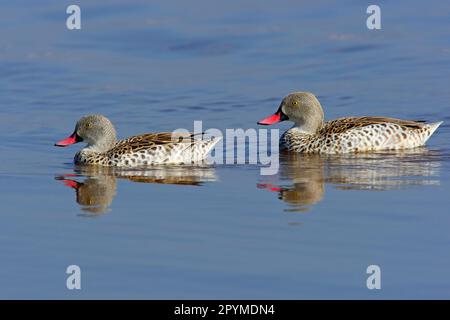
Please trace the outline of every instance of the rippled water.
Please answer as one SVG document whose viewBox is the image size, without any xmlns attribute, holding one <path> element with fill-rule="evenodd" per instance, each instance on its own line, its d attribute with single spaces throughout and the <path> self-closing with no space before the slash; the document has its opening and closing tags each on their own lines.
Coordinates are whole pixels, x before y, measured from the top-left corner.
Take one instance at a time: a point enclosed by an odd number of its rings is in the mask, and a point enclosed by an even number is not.
<svg viewBox="0 0 450 320">
<path fill-rule="evenodd" d="M 149 2 L 137 1 L 79 1 L 82 12 L 82 31 L 68 31 L 65 27 L 66 5 L 47 0 L 3 3 L 0 15 L 0 152 L 3 160 L 0 169 L 1 218 L 0 229 L 0 298 L 450 298 L 450 211 L 450 142 L 449 89 L 450 45 L 448 36 L 450 7 L 447 1 L 412 1 L 407 5 L 382 1 L 382 31 L 370 31 L 365 27 L 366 5 L 355 1 L 316 1 L 309 3 L 290 1 L 182 1 Z M 280 153 L 280 170 L 275 176 L 260 176 L 260 165 L 172 166 L 133 170 L 92 169 L 76 167 L 70 162 L 78 147 L 55 149 L 53 143 L 71 133 L 76 120 L 85 113 L 102 113 L 112 119 L 121 137 L 147 132 L 193 128 L 193 120 L 202 120 L 204 128 L 256 128 L 256 121 L 277 109 L 282 96 L 296 89 L 317 93 L 328 119 L 349 115 L 382 115 L 410 119 L 444 120 L 427 147 L 408 151 L 334 156 L 308 156 Z M 66 268 L 73 263 L 82 269 L 82 291 L 66 290 Z M 366 268 L 373 263 L 382 269 L 382 290 L 368 290 Z"/>
</svg>

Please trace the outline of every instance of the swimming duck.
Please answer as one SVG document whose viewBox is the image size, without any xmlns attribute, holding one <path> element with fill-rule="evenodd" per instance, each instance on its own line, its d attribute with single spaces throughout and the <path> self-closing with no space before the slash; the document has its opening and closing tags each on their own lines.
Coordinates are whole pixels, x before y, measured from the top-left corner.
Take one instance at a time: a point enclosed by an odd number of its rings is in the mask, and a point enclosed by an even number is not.
<svg viewBox="0 0 450 320">
<path fill-rule="evenodd" d="M 79 142 L 86 142 L 87 146 L 75 154 L 74 160 L 75 164 L 95 165 L 117 167 L 133 167 L 146 165 L 169 164 L 184 164 L 198 162 L 202 161 L 206 157 L 208 153 L 221 138 L 215 138 L 208 140 L 201 140 L 201 134 L 185 133 L 172 133 L 168 132 L 158 133 L 150 133 L 141 135 L 133 136 L 123 140 L 116 140 L 116 131 L 110 120 L 101 115 L 90 115 L 82 117 L 77 123 L 73 134 L 67 138 L 56 143 L 55 146 L 64 147 Z"/>
<path fill-rule="evenodd" d="M 333 154 L 381 150 L 414 148 L 423 145 L 430 137 L 442 122 L 428 123 L 384 117 L 367 116 L 363 117 L 346 117 L 324 122 L 324 113 L 320 103 L 313 93 L 306 92 L 295 92 L 284 97 L 277 111 L 272 115 L 259 121 L 259 125 L 269 125 L 287 120 L 293 121 L 295 125 L 280 137 L 280 149 L 302 153 L 318 153 Z"/>
</svg>

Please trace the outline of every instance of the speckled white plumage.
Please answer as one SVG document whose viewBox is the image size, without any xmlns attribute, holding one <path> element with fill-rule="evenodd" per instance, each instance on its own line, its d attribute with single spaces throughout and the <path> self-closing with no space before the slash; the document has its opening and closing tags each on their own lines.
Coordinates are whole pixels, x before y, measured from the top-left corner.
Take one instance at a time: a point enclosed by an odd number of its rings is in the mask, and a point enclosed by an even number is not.
<svg viewBox="0 0 450 320">
<path fill-rule="evenodd" d="M 209 152 L 220 139 L 216 138 L 209 140 L 197 140 L 193 137 L 185 137 L 187 141 L 182 142 L 166 141 L 161 144 L 155 143 L 157 137 L 147 137 L 143 140 L 149 145 L 139 148 L 133 147 L 129 139 L 122 140 L 118 141 L 116 145 L 105 153 L 101 153 L 85 149 L 80 150 L 75 156 L 74 161 L 77 164 L 99 164 L 104 166 L 131 167 L 164 164 L 187 164 L 199 162 L 205 159 Z"/>
<path fill-rule="evenodd" d="M 427 124 L 421 124 L 419 128 L 409 128 L 395 123 L 385 122 L 381 123 L 371 124 L 346 130 L 342 132 L 337 133 L 322 131 L 316 134 L 312 134 L 303 132 L 296 127 L 291 128 L 282 135 L 280 139 L 280 145 L 282 149 L 303 153 L 325 153 L 329 154 L 386 150 L 406 149 L 423 146 L 433 133 L 439 126 L 442 122 Z M 347 117 L 342 120 L 348 120 Z"/>
</svg>

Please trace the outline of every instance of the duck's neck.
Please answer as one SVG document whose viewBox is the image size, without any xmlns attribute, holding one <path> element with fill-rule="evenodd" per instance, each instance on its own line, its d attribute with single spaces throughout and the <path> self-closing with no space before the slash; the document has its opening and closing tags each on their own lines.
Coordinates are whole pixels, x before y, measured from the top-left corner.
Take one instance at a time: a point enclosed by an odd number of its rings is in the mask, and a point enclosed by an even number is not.
<svg viewBox="0 0 450 320">
<path fill-rule="evenodd" d="M 86 147 L 81 150 L 85 151 L 97 153 L 102 153 L 106 152 L 112 148 L 113 148 L 117 141 L 115 132 L 108 135 L 106 135 L 100 139 L 96 141 L 87 141 L 87 145 Z"/>
<path fill-rule="evenodd" d="M 296 122 L 291 129 L 292 130 L 298 131 L 298 133 L 307 134 L 316 134 L 323 126 L 323 120 L 319 120 L 321 121 L 311 122 Z"/>
</svg>

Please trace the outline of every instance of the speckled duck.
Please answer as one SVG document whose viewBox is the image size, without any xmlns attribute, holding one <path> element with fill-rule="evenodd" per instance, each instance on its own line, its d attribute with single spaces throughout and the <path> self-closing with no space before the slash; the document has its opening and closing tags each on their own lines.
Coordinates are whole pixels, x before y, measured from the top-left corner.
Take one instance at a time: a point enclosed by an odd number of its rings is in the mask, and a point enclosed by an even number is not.
<svg viewBox="0 0 450 320">
<path fill-rule="evenodd" d="M 56 143 L 55 146 L 64 147 L 79 142 L 86 142 L 87 146 L 75 154 L 74 160 L 75 164 L 95 165 L 115 167 L 132 167 L 149 165 L 168 164 L 186 164 L 200 162 L 206 157 L 208 153 L 221 138 L 215 138 L 208 140 L 197 139 L 200 138 L 192 133 L 172 133 L 168 132 L 158 133 L 150 133 L 141 135 L 133 136 L 123 140 L 117 140 L 115 128 L 109 119 L 101 115 L 89 115 L 82 118 L 77 122 L 74 133 L 67 138 Z"/>
<path fill-rule="evenodd" d="M 296 92 L 288 95 L 283 99 L 277 111 L 272 115 L 257 123 L 263 125 L 270 125 L 282 121 L 289 120 L 294 122 L 294 126 L 283 134 L 280 138 L 280 147 L 285 150 L 303 153 L 318 153 L 333 154 L 395 149 L 405 149 L 423 146 L 442 122 L 428 123 L 384 117 L 369 116 L 365 117 L 346 117 L 324 122 L 324 113 L 319 100 L 310 92 Z"/>
</svg>

